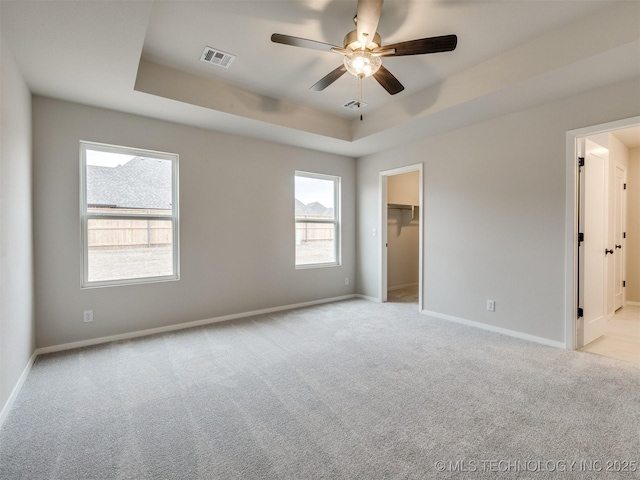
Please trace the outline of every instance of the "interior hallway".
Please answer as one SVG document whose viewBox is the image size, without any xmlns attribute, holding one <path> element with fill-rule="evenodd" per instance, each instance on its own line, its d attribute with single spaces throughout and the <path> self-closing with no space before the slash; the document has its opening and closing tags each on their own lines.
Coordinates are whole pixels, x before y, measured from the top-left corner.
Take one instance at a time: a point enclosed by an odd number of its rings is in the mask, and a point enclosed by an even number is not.
<svg viewBox="0 0 640 480">
<path fill-rule="evenodd" d="M 640 366 L 640 306 L 630 305 L 626 305 L 616 311 L 615 315 L 608 323 L 606 334 L 580 349 L 582 351 L 592 353 L 630 362 Z"/>
</svg>

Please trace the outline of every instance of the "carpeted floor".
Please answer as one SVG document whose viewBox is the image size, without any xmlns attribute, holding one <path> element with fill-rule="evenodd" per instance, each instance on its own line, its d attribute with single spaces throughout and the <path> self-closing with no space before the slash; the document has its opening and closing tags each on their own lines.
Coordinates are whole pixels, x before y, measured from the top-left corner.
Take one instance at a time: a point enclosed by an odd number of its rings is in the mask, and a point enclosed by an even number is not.
<svg viewBox="0 0 640 480">
<path fill-rule="evenodd" d="M 640 370 L 631 364 L 584 353 L 564 351 L 420 315 L 410 303 L 377 304 L 363 300 L 350 300 L 39 357 L 0 433 L 0 479 L 304 479 L 587 478 L 638 478 L 640 443 Z"/>
</svg>

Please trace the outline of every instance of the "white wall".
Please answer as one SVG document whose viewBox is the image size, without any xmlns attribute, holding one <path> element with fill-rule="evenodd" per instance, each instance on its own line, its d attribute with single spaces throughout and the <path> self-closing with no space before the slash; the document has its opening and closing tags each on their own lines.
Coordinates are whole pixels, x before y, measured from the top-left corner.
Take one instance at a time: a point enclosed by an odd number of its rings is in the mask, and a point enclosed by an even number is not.
<svg viewBox="0 0 640 480">
<path fill-rule="evenodd" d="M 627 171 L 627 237 L 625 246 L 627 250 L 626 255 L 626 301 L 640 304 L 640 148 L 634 148 L 629 150 L 629 167 Z"/>
<path fill-rule="evenodd" d="M 34 154 L 36 293 L 37 346 L 42 347 L 256 310 L 345 295 L 354 293 L 354 286 L 345 286 L 344 277 L 355 277 L 355 159 L 235 136 L 41 97 L 34 97 Z M 117 287 L 80 289 L 79 140 L 91 141 L 177 153 L 180 157 L 180 215 L 181 281 Z M 338 267 L 295 270 L 294 265 L 294 170 L 342 176 L 342 241 L 343 265 Z M 82 323 L 82 310 L 94 309 L 94 323 Z"/>
<path fill-rule="evenodd" d="M 419 283 L 419 222 L 417 218 L 406 225 L 402 225 L 402 210 L 388 209 L 387 240 L 388 245 L 387 254 L 387 289 Z M 419 178 L 420 172 L 416 171 L 402 174 L 389 176 L 387 180 L 387 202 L 393 204 L 419 205 Z"/>
<path fill-rule="evenodd" d="M 438 135 L 362 158 L 358 160 L 358 293 L 378 298 L 379 260 L 377 239 L 371 236 L 371 229 L 377 226 L 378 175 L 380 171 L 424 162 L 424 237 L 424 310 L 492 325 L 559 342 L 564 342 L 564 308 L 566 131 L 634 116 L 640 113 L 639 78 L 634 79 L 499 118 Z M 496 300 L 496 312 L 486 312 L 486 299 Z"/>
<path fill-rule="evenodd" d="M 0 343 L 0 412 L 5 407 L 35 349 L 33 281 L 32 192 L 31 127 L 31 95 L 16 65 L 11 52 L 0 34 L 0 125 Z"/>
</svg>

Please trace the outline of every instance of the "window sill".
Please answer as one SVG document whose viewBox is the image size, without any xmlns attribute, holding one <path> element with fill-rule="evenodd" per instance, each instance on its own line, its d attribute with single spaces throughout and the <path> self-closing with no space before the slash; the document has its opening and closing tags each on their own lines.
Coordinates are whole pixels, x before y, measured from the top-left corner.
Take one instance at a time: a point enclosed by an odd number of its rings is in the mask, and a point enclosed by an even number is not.
<svg viewBox="0 0 640 480">
<path fill-rule="evenodd" d="M 81 284 L 81 289 L 88 289 L 108 287 L 113 287 L 137 285 L 143 284 L 160 283 L 176 281 L 180 280 L 179 275 L 171 275 L 173 276 L 154 277 L 135 279 L 100 281 L 94 281 Z"/>
<path fill-rule="evenodd" d="M 341 264 L 337 262 L 334 262 L 330 263 L 320 263 L 314 264 L 296 265 L 295 268 L 297 270 L 316 269 L 318 268 L 337 267 L 341 266 Z"/>
</svg>

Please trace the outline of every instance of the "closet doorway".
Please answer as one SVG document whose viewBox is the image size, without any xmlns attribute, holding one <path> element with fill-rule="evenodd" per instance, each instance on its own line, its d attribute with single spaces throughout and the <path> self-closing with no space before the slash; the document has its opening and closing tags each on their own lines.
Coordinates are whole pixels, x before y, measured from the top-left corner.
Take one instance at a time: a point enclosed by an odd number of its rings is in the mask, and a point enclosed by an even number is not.
<svg viewBox="0 0 640 480">
<path fill-rule="evenodd" d="M 422 163 L 401 168 L 380 172 L 381 250 L 381 288 L 380 297 L 382 302 L 391 302 L 414 303 L 422 310 L 422 277 L 423 213 L 422 205 L 423 193 L 423 168 Z"/>
</svg>

